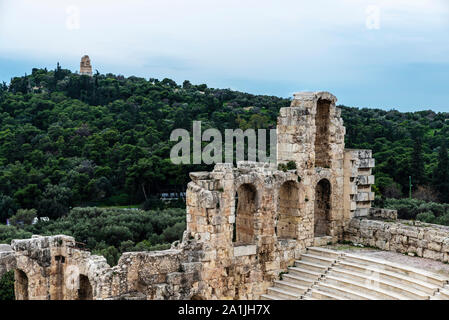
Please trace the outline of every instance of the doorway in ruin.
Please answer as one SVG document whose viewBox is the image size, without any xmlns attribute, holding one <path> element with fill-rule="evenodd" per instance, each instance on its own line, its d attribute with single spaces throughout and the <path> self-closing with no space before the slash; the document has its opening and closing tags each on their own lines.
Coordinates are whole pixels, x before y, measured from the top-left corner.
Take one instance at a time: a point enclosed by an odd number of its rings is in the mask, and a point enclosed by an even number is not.
<svg viewBox="0 0 449 320">
<path fill-rule="evenodd" d="M 297 237 L 298 219 L 300 215 L 299 200 L 299 190 L 298 183 L 294 181 L 288 181 L 283 183 L 279 191 L 279 206 L 278 219 L 276 227 L 276 232 L 278 239 L 296 239 Z"/>
<path fill-rule="evenodd" d="M 79 280 L 78 299 L 81 300 L 92 300 L 93 298 L 93 294 L 92 287 L 89 280 L 87 276 L 81 274 Z"/>
<path fill-rule="evenodd" d="M 237 190 L 235 198 L 235 221 L 233 237 L 233 242 L 237 244 L 251 244 L 255 242 L 254 221 L 257 208 L 256 201 L 257 192 L 255 186 L 251 184 L 242 184 Z"/>
<path fill-rule="evenodd" d="M 26 273 L 21 270 L 17 269 L 16 271 L 15 269 L 15 280 L 14 284 L 15 296 L 16 300 L 28 300 L 29 298 L 28 285 L 28 278 L 26 274 Z"/>
<path fill-rule="evenodd" d="M 330 115 L 330 109 L 331 101 L 327 100 L 320 99 L 317 103 L 317 108 L 315 120 L 316 127 L 315 146 L 315 167 L 330 168 L 330 141 L 329 137 Z"/>
<path fill-rule="evenodd" d="M 331 184 L 327 179 L 323 179 L 317 184 L 316 189 L 315 199 L 314 214 L 314 236 L 317 237 L 325 236 L 329 234 L 330 211 L 331 209 Z"/>
</svg>

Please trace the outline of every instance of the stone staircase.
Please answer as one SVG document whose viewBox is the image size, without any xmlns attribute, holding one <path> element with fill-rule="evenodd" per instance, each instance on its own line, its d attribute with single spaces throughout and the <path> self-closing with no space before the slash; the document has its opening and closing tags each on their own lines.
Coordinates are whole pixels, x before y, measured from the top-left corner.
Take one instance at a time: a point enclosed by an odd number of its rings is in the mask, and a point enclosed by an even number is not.
<svg viewBox="0 0 449 320">
<path fill-rule="evenodd" d="M 274 281 L 273 287 L 268 288 L 267 293 L 261 296 L 261 300 L 393 300 L 449 300 L 449 274 L 447 277 L 424 270 L 401 265 L 378 259 L 330 250 L 318 247 L 311 247 L 295 262 L 294 266 L 288 268 L 288 273 L 283 274 L 281 280 Z"/>
</svg>

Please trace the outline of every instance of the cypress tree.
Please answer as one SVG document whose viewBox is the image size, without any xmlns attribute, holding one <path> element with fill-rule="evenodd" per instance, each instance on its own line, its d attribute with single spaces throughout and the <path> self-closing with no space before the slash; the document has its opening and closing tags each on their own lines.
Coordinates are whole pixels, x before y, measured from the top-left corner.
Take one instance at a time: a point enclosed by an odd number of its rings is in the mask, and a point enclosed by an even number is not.
<svg viewBox="0 0 449 320">
<path fill-rule="evenodd" d="M 438 160 L 438 164 L 436 168 L 433 175 L 433 185 L 436 191 L 439 193 L 439 197 L 441 202 L 449 203 L 449 159 L 447 145 L 445 140 L 439 150 Z"/>
<path fill-rule="evenodd" d="M 411 175 L 414 182 L 415 187 L 425 184 L 425 167 L 423 155 L 423 142 L 422 133 L 420 130 L 416 130 L 413 134 L 414 145 L 413 150 L 411 162 L 411 170 L 412 174 Z"/>
</svg>

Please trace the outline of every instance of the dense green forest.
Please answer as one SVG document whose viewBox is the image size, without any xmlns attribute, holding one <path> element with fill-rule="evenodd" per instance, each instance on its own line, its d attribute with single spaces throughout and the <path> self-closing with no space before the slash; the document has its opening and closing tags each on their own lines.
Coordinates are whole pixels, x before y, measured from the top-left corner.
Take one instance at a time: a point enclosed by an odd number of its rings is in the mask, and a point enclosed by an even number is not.
<svg viewBox="0 0 449 320">
<path fill-rule="evenodd" d="M 76 74 L 57 65 L 56 70 L 34 69 L 30 75 L 13 78 L 9 85 L 3 83 L 0 88 L 0 219 L 3 223 L 19 209 L 36 209 L 38 216 L 47 216 L 52 219 L 64 216 L 74 206 L 114 206 L 146 203 L 145 209 L 152 209 L 159 193 L 183 191 L 189 179 L 188 172 L 211 169 L 202 165 L 173 165 L 168 157 L 173 143 L 169 142 L 170 133 L 175 127 L 191 130 L 192 120 L 202 120 L 202 129 L 217 128 L 223 131 L 227 128 L 274 128 L 279 108 L 290 105 L 290 100 L 271 96 L 252 95 L 227 89 L 211 89 L 204 84 L 194 85 L 187 81 L 180 85 L 169 79 L 157 80 L 97 73 L 92 77 Z M 376 192 L 379 197 L 400 198 L 408 196 L 410 175 L 413 183 L 413 197 L 428 201 L 449 202 L 449 164 L 446 146 L 449 134 L 449 113 L 437 113 L 430 111 L 407 113 L 374 109 L 361 109 L 341 106 L 347 132 L 347 147 L 373 149 L 376 160 Z"/>
</svg>

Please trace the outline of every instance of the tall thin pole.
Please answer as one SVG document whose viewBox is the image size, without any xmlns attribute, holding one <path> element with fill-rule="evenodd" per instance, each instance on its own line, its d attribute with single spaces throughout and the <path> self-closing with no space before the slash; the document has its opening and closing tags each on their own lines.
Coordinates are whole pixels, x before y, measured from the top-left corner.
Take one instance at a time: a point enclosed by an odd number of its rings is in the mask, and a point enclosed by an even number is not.
<svg viewBox="0 0 449 320">
<path fill-rule="evenodd" d="M 413 177 L 409 176 L 409 198 L 412 199 L 412 178 Z"/>
</svg>

